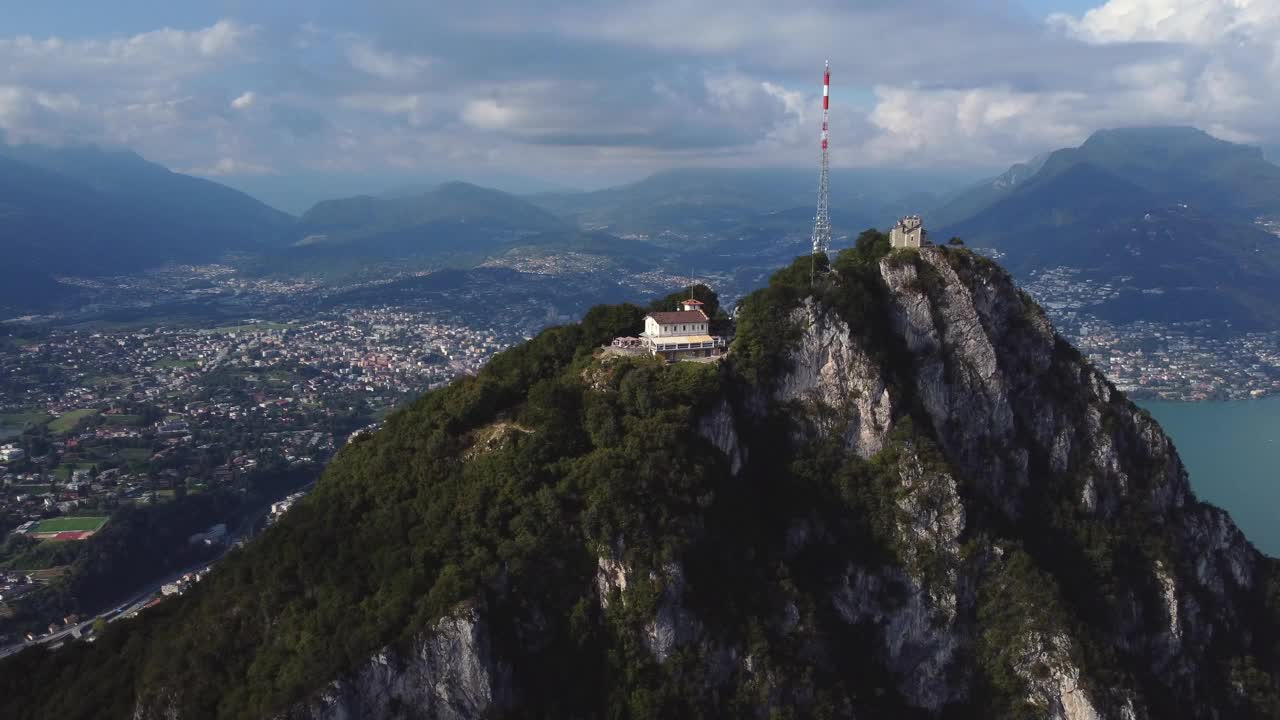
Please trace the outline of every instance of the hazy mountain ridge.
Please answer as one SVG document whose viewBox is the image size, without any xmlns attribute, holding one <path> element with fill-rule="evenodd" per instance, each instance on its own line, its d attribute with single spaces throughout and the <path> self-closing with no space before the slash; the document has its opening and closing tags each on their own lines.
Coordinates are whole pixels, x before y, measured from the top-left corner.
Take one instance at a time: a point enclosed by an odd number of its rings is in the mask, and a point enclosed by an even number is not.
<svg viewBox="0 0 1280 720">
<path fill-rule="evenodd" d="M 808 170 L 686 169 L 662 172 L 635 183 L 598 191 L 517 196 L 464 183 L 445 183 L 428 191 L 335 199 L 317 204 L 295 222 L 217 184 L 172 173 L 130 154 L 87 149 L 52 150 L 25 146 L 8 151 L 28 161 L 10 165 L 31 175 L 9 191 L 5 250 L 15 259 L 5 270 L 11 307 L 18 311 L 76 291 L 53 283 L 51 275 L 116 273 L 172 262 L 200 262 L 231 257 L 246 275 L 364 281 L 388 272 L 474 267 L 513 254 L 580 254 L 598 257 L 618 273 L 640 269 L 731 274 L 753 285 L 762 271 L 804 251 L 811 227 L 816 177 Z M 1259 215 L 1280 214 L 1280 169 L 1265 160 L 1260 150 L 1224 142 L 1192 128 L 1140 128 L 1098 132 L 1079 147 L 1054 151 L 958 192 L 946 193 L 947 173 L 835 169 L 832 176 L 832 213 L 839 246 L 867 226 L 885 227 L 898 215 L 922 210 L 936 240 L 958 235 L 974 246 L 998 248 L 1008 266 L 1019 274 L 1058 265 L 1082 268 L 1101 278 L 1130 277 L 1133 292 L 1097 309 L 1107 318 L 1228 319 L 1240 327 L 1274 327 L 1280 320 L 1280 289 L 1267 280 L 1280 272 L 1270 236 L 1252 224 Z M 1181 302 L 1166 302 L 1167 294 L 1180 287 Z M 1159 237 L 1175 239 L 1161 248 Z"/>
<path fill-rule="evenodd" d="M 1013 167 L 998 178 L 976 184 L 932 211 L 939 225 L 952 225 L 969 219 L 993 205 L 1026 190 L 1029 180 L 1042 180 L 1086 163 L 1150 192 L 1152 204 L 1192 203 L 1226 216 L 1234 212 L 1246 213 L 1248 223 L 1258 214 L 1280 212 L 1280 167 L 1267 160 L 1260 148 L 1220 140 L 1194 127 L 1140 127 L 1102 130 L 1096 132 L 1078 147 L 1059 149 Z"/>
<path fill-rule="evenodd" d="M 256 251 L 280 242 L 293 219 L 247 196 L 215 183 L 172 172 L 130 153 L 105 151 L 94 148 L 45 148 L 30 146 L 0 148 L 0 238 L 0 249 L 9 259 L 0 273 L 9 282 L 0 282 L 0 305 L 28 306 L 68 299 L 75 291 L 53 283 L 52 276 L 122 274 L 168 263 L 209 262 L 232 252 Z"/>
<path fill-rule="evenodd" d="M 380 197 L 364 196 L 326 201 L 316 205 L 301 217 L 293 235 L 301 240 L 313 236 L 325 235 L 324 242 L 376 241 L 379 236 L 408 232 L 442 222 L 478 222 L 499 229 L 527 232 L 538 232 L 569 229 L 568 225 L 555 215 L 506 193 L 460 182 L 444 183 L 430 192 L 410 196 Z"/>
<path fill-rule="evenodd" d="M 282 238 L 280 231 L 293 223 L 293 217 L 266 205 L 249 195 L 212 181 L 173 171 L 144 159 L 131 151 L 114 151 L 93 147 L 50 148 L 41 146 L 22 145 L 3 148 L 0 152 L 29 165 L 73 179 L 118 202 L 143 205 L 143 213 L 155 213 L 158 219 L 174 224 L 179 230 L 197 233 L 233 248 L 251 248 L 280 242 Z"/>
<path fill-rule="evenodd" d="M 1097 132 L 1079 147 L 1049 153 L 1034 176 L 1014 182 L 981 184 L 937 213 L 943 220 L 965 210 L 971 214 L 937 228 L 939 237 L 960 236 L 973 245 L 998 249 L 1005 264 L 1019 274 L 1059 266 L 1077 267 L 1106 280 L 1126 276 L 1136 292 L 1147 290 L 1166 295 L 1119 297 L 1093 310 L 1110 319 L 1229 320 L 1241 327 L 1276 327 L 1280 314 L 1272 309 L 1280 302 L 1280 288 L 1272 280 L 1280 274 L 1280 242 L 1255 224 L 1259 218 L 1280 212 L 1280 167 L 1265 160 L 1260 149 L 1224 142 L 1192 128 L 1136 128 Z"/>
<path fill-rule="evenodd" d="M 707 247 L 706 234 L 734 235 L 765 222 L 793 232 L 808 232 L 812 223 L 813 208 L 817 195 L 817 172 L 807 169 L 762 169 L 690 168 L 664 171 L 634 183 L 587 193 L 551 193 L 528 196 L 530 200 L 584 226 L 606 228 L 616 234 L 643 235 L 660 244 L 702 250 Z M 933 192 L 957 182 L 951 174 L 942 172 L 833 169 L 831 184 L 833 216 L 855 233 L 934 199 Z"/>
<path fill-rule="evenodd" d="M 1019 185 L 1034 177 L 1048 159 L 1051 153 L 1045 153 L 1027 162 L 1016 164 L 1000 175 L 954 192 L 944 198 L 943 204 L 928 211 L 929 220 L 936 225 L 943 226 L 965 219 L 1003 197 Z"/>
</svg>

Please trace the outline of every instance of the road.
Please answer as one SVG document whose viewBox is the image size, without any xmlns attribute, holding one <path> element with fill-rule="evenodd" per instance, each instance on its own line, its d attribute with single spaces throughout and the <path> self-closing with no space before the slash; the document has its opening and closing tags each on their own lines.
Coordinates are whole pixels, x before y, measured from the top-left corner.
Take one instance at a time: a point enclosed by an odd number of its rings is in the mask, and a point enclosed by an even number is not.
<svg viewBox="0 0 1280 720">
<path fill-rule="evenodd" d="M 109 623 L 123 618 L 128 617 L 142 608 L 164 585 L 178 580 L 185 574 L 198 571 L 213 564 L 225 554 L 225 549 L 213 560 L 203 562 L 173 573 L 137 592 L 123 603 L 118 604 L 111 609 L 74 625 L 68 626 L 52 634 L 38 637 L 34 640 L 17 643 L 0 649 L 0 658 L 19 652 L 27 647 L 40 644 L 46 644 L 56 647 L 69 638 L 74 637 L 74 631 L 79 630 L 82 634 L 95 623 L 98 618 L 105 618 Z M 121 613 L 115 613 L 115 608 L 125 607 Z"/>
</svg>

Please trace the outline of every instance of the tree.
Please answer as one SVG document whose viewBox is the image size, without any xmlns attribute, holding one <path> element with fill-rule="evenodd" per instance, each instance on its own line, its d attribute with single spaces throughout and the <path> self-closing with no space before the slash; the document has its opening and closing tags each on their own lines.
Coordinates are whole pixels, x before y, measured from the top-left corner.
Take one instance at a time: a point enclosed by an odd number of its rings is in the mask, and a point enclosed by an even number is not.
<svg viewBox="0 0 1280 720">
<path fill-rule="evenodd" d="M 955 246 L 964 246 L 965 244 L 962 238 L 954 236 L 948 240 L 948 245 Z"/>
<path fill-rule="evenodd" d="M 873 228 L 864 231 L 860 234 L 855 243 L 855 248 L 858 254 L 864 259 L 875 263 L 882 257 L 888 254 L 892 248 L 889 235 Z"/>
</svg>

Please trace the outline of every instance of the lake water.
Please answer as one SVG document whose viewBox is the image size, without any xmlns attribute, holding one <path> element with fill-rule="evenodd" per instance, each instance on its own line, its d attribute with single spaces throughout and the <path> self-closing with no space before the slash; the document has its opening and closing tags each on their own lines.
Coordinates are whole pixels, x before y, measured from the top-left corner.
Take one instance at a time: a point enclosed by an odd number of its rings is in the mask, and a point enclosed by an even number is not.
<svg viewBox="0 0 1280 720">
<path fill-rule="evenodd" d="M 1201 499 L 1226 509 L 1246 535 L 1260 550 L 1272 556 L 1280 557 L 1280 525 L 1277 521 L 1277 512 L 1280 508 L 1280 396 L 1260 400 L 1193 403 L 1146 401 L 1138 403 L 1154 416 L 1173 440 L 1188 471 L 1193 489 Z"/>
</svg>

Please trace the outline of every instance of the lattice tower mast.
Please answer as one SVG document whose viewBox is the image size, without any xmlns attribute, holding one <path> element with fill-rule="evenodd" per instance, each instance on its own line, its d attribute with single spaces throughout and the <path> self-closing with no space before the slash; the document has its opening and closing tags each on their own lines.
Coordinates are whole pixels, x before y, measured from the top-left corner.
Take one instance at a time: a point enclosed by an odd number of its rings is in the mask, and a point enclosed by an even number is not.
<svg viewBox="0 0 1280 720">
<path fill-rule="evenodd" d="M 828 151 L 829 93 L 830 73 L 828 60 L 824 71 L 822 128 L 821 133 L 821 166 L 817 208 L 812 237 L 813 253 L 825 255 L 830 247 L 831 239 L 831 228 L 828 205 L 829 201 L 829 162 Z"/>
</svg>

